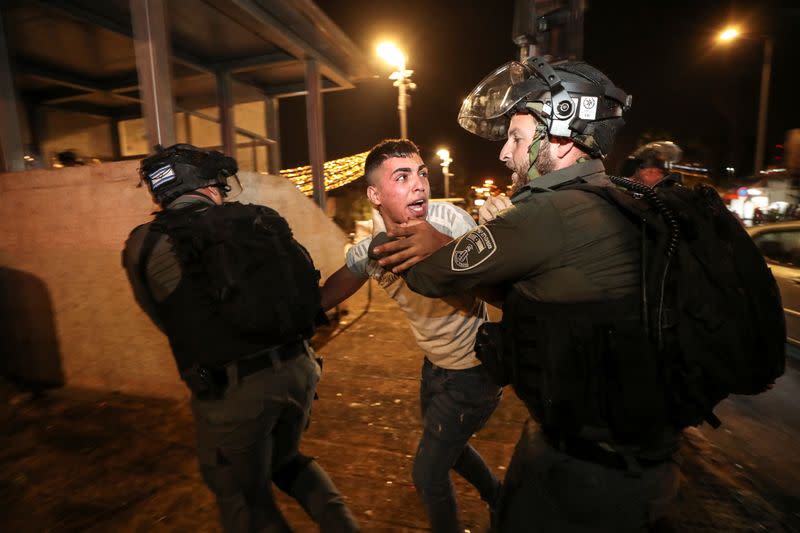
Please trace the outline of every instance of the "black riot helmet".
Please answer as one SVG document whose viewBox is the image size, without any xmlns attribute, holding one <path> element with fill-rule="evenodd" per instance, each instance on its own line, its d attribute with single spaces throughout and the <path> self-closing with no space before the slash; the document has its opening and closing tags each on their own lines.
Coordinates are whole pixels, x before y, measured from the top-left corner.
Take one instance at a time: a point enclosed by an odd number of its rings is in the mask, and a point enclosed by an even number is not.
<svg viewBox="0 0 800 533">
<path fill-rule="evenodd" d="M 228 182 L 231 177 L 235 178 L 238 168 L 236 161 L 216 150 L 204 150 L 189 144 L 176 144 L 167 148 L 156 146 L 156 152 L 142 161 L 139 169 L 141 178 L 147 185 L 156 202 L 162 206 L 167 205 L 183 194 L 201 188 L 211 186 L 219 187 L 226 197 L 231 190 Z"/>
<path fill-rule="evenodd" d="M 641 146 L 630 155 L 622 165 L 621 174 L 625 177 L 629 177 L 645 182 L 655 180 L 652 176 L 645 176 L 642 171 L 646 169 L 656 169 L 660 171 L 662 178 L 670 174 L 673 167 L 682 157 L 682 149 L 672 141 L 654 141 Z M 680 181 L 680 175 L 676 173 L 672 175 L 674 181 Z"/>
<path fill-rule="evenodd" d="M 673 164 L 678 162 L 682 156 L 682 151 L 679 146 L 671 141 L 656 141 L 645 144 L 639 148 L 630 156 L 638 162 L 638 168 L 657 168 L 667 173 L 671 170 Z"/>
<path fill-rule="evenodd" d="M 586 152 L 595 157 L 605 156 L 611 148 L 616 131 L 624 124 L 622 114 L 630 108 L 632 98 L 613 84 L 603 73 L 584 62 L 564 62 L 551 65 L 539 57 L 530 57 L 524 64 L 514 61 L 501 66 L 478 84 L 464 101 L 458 117 L 459 124 L 466 130 L 491 140 L 505 140 L 511 114 L 522 112 L 534 114 L 545 126 L 549 135 L 569 138 L 584 148 Z"/>
</svg>

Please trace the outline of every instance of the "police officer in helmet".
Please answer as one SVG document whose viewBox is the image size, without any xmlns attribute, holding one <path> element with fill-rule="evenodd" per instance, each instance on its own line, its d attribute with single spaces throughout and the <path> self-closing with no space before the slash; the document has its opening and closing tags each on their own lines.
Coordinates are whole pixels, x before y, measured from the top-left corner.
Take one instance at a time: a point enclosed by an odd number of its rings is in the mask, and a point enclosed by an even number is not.
<svg viewBox="0 0 800 533">
<path fill-rule="evenodd" d="M 681 175 L 672 173 L 672 166 L 681 159 L 682 151 L 678 145 L 670 141 L 657 141 L 648 143 L 638 148 L 623 164 L 622 175 L 640 182 L 651 188 L 663 183 L 681 183 Z"/>
<path fill-rule="evenodd" d="M 418 260 L 405 274 L 407 284 L 422 295 L 436 297 L 494 286 L 503 288 L 503 322 L 482 327 L 475 350 L 500 385 L 511 383 L 536 423 L 527 423 L 508 468 L 496 524 L 499 531 L 639 531 L 659 518 L 676 492 L 678 471 L 672 459 L 680 433 L 664 419 L 662 389 L 650 384 L 658 377 L 651 365 L 649 340 L 642 332 L 641 234 L 619 209 L 586 187 L 613 187 L 602 164 L 632 100 L 605 75 L 583 61 L 552 64 L 533 56 L 524 63 L 510 62 L 483 79 L 464 102 L 458 120 L 464 129 L 488 139 L 505 141 L 499 157 L 512 172 L 513 195 L 508 205 L 498 204 L 481 214 L 485 223 L 437 250 L 424 223 L 393 231 L 396 240 L 373 250 L 385 265 Z"/>
<path fill-rule="evenodd" d="M 124 247 L 123 262 L 137 301 L 168 338 L 180 375 L 192 392 L 191 405 L 196 425 L 199 463 L 203 479 L 216 498 L 225 532 L 291 531 L 272 498 L 272 482 L 296 499 L 323 531 L 358 531 L 357 525 L 329 477 L 312 458 L 301 455 L 298 448 L 301 435 L 306 426 L 320 370 L 307 344 L 320 308 L 318 274 L 307 251 L 293 239 L 287 222 L 276 211 L 262 206 L 223 202 L 236 182 L 237 161 L 216 151 L 203 150 L 185 143 L 158 150 L 141 162 L 140 175 L 161 209 L 153 221 L 133 229 Z"/>
</svg>

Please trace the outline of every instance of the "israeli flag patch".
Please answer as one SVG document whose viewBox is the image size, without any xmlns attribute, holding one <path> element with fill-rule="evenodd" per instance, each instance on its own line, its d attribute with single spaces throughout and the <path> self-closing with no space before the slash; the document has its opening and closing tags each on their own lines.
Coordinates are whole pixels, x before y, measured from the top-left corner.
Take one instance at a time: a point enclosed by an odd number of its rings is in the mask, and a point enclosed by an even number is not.
<svg viewBox="0 0 800 533">
<path fill-rule="evenodd" d="M 176 177 L 174 169 L 171 165 L 166 165 L 159 168 L 149 174 L 148 178 L 151 184 L 151 188 L 154 190 L 170 182 L 175 181 Z"/>
</svg>

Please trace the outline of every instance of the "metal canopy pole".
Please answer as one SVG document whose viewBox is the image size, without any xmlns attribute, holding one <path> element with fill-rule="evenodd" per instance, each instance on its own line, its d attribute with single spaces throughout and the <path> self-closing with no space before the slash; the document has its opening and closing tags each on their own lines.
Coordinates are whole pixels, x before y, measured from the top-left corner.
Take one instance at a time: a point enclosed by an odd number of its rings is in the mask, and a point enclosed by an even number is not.
<svg viewBox="0 0 800 533">
<path fill-rule="evenodd" d="M 266 136 L 271 139 L 277 141 L 266 146 L 267 152 L 267 170 L 270 174 L 279 175 L 281 167 L 280 140 L 280 133 L 279 98 L 275 97 L 267 97 L 265 100 L 266 128 Z"/>
<path fill-rule="evenodd" d="M 230 73 L 226 71 L 219 71 L 216 73 L 217 89 L 217 97 L 219 110 L 221 139 L 224 153 L 229 156 L 236 158 L 236 137 L 233 110 L 232 81 Z"/>
<path fill-rule="evenodd" d="M 405 80 L 401 78 L 398 82 L 398 108 L 400 120 L 400 135 L 401 139 L 408 139 L 407 126 L 407 94 Z"/>
<path fill-rule="evenodd" d="M 174 108 L 171 85 L 170 48 L 165 16 L 164 0 L 130 0 L 135 52 L 140 90 L 143 97 L 143 111 L 149 143 L 169 146 L 176 143 L 174 116 Z"/>
<path fill-rule="evenodd" d="M 2 153 L 2 163 L 4 171 L 20 171 L 25 170 L 24 153 L 21 136 L 16 96 L 14 89 L 13 78 L 10 68 L 2 18 L 0 14 L 0 149 Z"/>
<path fill-rule="evenodd" d="M 307 59 L 305 63 L 306 69 L 306 108 L 310 165 L 312 170 L 313 192 L 313 200 L 325 211 L 326 203 L 326 198 L 324 180 L 324 162 L 325 158 L 324 133 L 322 106 L 321 80 L 319 64 L 315 59 Z"/>
</svg>

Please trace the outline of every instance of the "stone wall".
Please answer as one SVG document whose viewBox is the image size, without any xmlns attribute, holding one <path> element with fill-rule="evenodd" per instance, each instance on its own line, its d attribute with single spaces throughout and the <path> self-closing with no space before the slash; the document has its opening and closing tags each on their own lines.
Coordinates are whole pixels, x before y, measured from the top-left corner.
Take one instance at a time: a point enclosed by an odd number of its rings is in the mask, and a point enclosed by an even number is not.
<svg viewBox="0 0 800 533">
<path fill-rule="evenodd" d="M 73 385 L 151 395 L 180 397 L 187 393 L 180 382 L 166 340 L 134 302 L 120 259 L 120 252 L 130 229 L 150 219 L 155 207 L 145 189 L 137 187 L 137 160 L 90 166 L 0 174 L 0 313 L 1 371 L 17 379 Z M 244 203 L 260 203 L 275 208 L 288 219 L 299 242 L 308 248 L 324 278 L 341 266 L 346 238 L 340 229 L 290 183 L 281 177 L 244 172 L 239 174 L 245 190 L 238 200 Z"/>
</svg>

